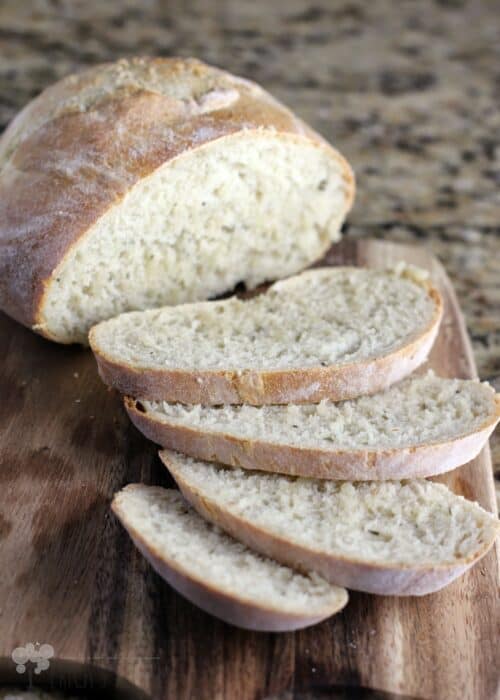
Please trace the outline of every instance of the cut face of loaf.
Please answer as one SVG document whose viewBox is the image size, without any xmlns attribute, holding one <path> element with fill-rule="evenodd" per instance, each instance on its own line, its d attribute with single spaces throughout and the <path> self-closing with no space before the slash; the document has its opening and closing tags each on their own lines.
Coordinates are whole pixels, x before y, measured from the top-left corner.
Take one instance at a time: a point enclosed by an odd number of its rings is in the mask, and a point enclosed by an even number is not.
<svg viewBox="0 0 500 700">
<path fill-rule="evenodd" d="M 164 451 L 159 454 L 187 499 L 202 515 L 247 545 L 290 566 L 304 570 L 315 571 L 331 582 L 347 588 L 385 595 L 423 595 L 440 589 L 463 573 L 489 550 L 498 531 L 498 520 L 478 505 L 455 495 L 443 485 L 423 480 L 371 482 L 339 482 L 287 477 L 232 469 L 194 460 L 176 453 Z"/>
<path fill-rule="evenodd" d="M 165 447 L 202 459 L 241 467 L 309 477 L 354 480 L 368 480 L 430 476 L 456 467 L 474 458 L 483 446 L 500 418 L 500 400 L 488 384 L 465 380 L 440 378 L 429 372 L 421 376 L 413 376 L 380 393 L 338 403 L 324 401 L 318 404 L 294 404 L 256 407 L 247 405 L 211 406 L 173 404 L 125 398 L 125 407 L 135 425 L 149 438 Z"/>
<path fill-rule="evenodd" d="M 138 398 L 202 404 L 317 402 L 325 398 L 340 400 L 380 390 L 405 376 L 423 362 L 436 336 L 442 311 L 440 295 L 435 288 L 412 271 L 388 272 L 348 267 L 311 270 L 272 286 L 265 292 L 245 301 L 237 298 L 124 314 L 94 327 L 89 337 L 103 380 L 123 393 Z"/>
<path fill-rule="evenodd" d="M 345 606 L 348 598 L 345 590 L 328 583 L 316 575 L 302 575 L 252 551 L 203 519 L 188 505 L 179 492 L 140 484 L 131 484 L 114 496 L 112 508 L 138 547 L 161 576 L 181 594 L 206 611 L 232 624 L 252 630 L 283 631 L 306 627 L 330 616 Z"/>
<path fill-rule="evenodd" d="M 249 287 L 294 273 L 318 259 L 339 236 L 340 226 L 354 198 L 353 174 L 345 160 L 321 138 L 258 86 L 195 60 L 135 58 L 97 67 L 58 82 L 26 107 L 0 138 L 0 307 L 15 318 L 59 343 L 86 342 L 89 328 L 97 322 L 125 311 L 206 299 L 230 290 L 241 281 Z"/>
</svg>

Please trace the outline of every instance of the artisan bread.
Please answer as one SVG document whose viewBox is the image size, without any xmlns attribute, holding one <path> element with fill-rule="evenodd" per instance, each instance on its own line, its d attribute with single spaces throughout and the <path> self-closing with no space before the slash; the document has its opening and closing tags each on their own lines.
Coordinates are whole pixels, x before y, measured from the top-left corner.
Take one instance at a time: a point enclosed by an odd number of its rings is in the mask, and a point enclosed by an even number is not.
<svg viewBox="0 0 500 700">
<path fill-rule="evenodd" d="M 443 485 L 424 480 L 367 482 L 348 482 L 317 480 L 267 474 L 223 467 L 163 450 L 160 455 L 186 498 L 200 514 L 255 550 L 298 569 L 315 571 L 332 583 L 348 588 L 379 594 L 404 595 L 423 595 L 440 589 L 462 574 L 489 550 L 498 531 L 498 520 L 478 505 L 454 494 Z"/>
<path fill-rule="evenodd" d="M 437 333 L 442 311 L 441 299 L 436 289 L 415 270 L 403 268 L 390 272 L 348 267 L 314 269 L 275 284 L 263 293 L 245 300 L 234 297 L 215 302 L 205 302 L 121 315 L 94 327 L 89 336 L 102 379 L 123 393 L 138 398 L 200 404 L 317 402 L 325 398 L 339 400 L 377 391 L 400 379 L 424 361 Z"/>
<path fill-rule="evenodd" d="M 189 600 L 206 611 L 232 624 L 254 630 L 282 631 L 295 629 L 311 625 L 330 616 L 345 606 L 348 598 L 346 590 L 330 584 L 316 575 L 303 575 L 258 554 L 252 551 L 203 519 L 189 506 L 178 491 L 133 483 L 115 495 L 112 505 L 113 510 L 128 531 L 137 546 L 161 576 Z"/>
<path fill-rule="evenodd" d="M 410 377 L 382 392 L 338 403 L 324 401 L 318 404 L 298 404 L 263 406 L 238 405 L 210 406 L 175 404 L 125 398 L 125 407 L 133 423 L 149 438 L 163 446 L 200 459 L 241 467 L 309 477 L 352 480 L 396 479 L 429 476 L 452 469 L 474 458 L 484 445 L 500 418 L 500 398 L 488 384 L 465 380 L 441 378 L 430 372 Z"/>
<path fill-rule="evenodd" d="M 20 113 L 0 139 L 0 308 L 43 335 L 63 343 L 86 342 L 89 326 L 124 311 L 210 298 L 243 283 L 250 287 L 297 272 L 319 258 L 339 235 L 340 226 L 352 202 L 354 191 L 353 175 L 346 161 L 327 143 L 257 85 L 192 59 L 134 58 L 96 67 L 66 78 L 43 92 Z"/>
</svg>

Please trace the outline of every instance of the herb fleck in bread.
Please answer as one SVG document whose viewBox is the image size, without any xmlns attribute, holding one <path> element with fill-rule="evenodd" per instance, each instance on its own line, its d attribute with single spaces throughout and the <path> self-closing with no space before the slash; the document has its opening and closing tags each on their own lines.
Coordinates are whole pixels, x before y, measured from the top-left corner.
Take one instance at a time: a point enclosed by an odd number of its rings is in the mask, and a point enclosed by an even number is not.
<svg viewBox="0 0 500 700">
<path fill-rule="evenodd" d="M 484 445 L 500 418 L 500 399 L 488 384 L 465 380 L 440 378 L 430 373 L 410 377 L 382 392 L 339 403 L 324 401 L 318 404 L 294 404 L 255 407 L 246 405 L 210 406 L 175 404 L 125 398 L 125 407 L 132 421 L 146 436 L 164 447 L 201 459 L 240 467 L 308 477 L 353 480 L 399 479 L 429 476 L 452 469 L 473 459 Z"/>
<path fill-rule="evenodd" d="M 489 550 L 498 531 L 498 520 L 478 505 L 454 494 L 443 485 L 423 480 L 371 482 L 340 482 L 287 477 L 225 468 L 166 451 L 159 454 L 187 499 L 202 515 L 250 547 L 285 564 L 304 570 L 315 571 L 331 582 L 347 588 L 385 595 L 421 595 L 437 591 L 462 574 Z"/>
<path fill-rule="evenodd" d="M 0 139 L 0 309 L 54 341 L 86 343 L 90 325 L 127 310 L 148 308 L 208 298 L 230 290 L 241 281 L 251 288 L 262 282 L 290 275 L 320 258 L 333 241 L 340 239 L 340 227 L 355 195 L 352 171 L 341 155 L 259 86 L 193 59 L 135 58 L 102 65 L 66 78 L 44 91 L 17 116 Z"/>
<path fill-rule="evenodd" d="M 178 491 L 132 483 L 114 496 L 112 509 L 128 531 L 137 546 L 161 576 L 194 604 L 232 624 L 255 630 L 282 631 L 305 627 L 328 617 L 344 607 L 348 598 L 346 591 L 328 583 L 316 575 L 303 575 L 258 554 L 252 551 L 203 519 L 189 506 Z"/>
<path fill-rule="evenodd" d="M 339 400 L 377 391 L 404 377 L 424 361 L 437 333 L 442 311 L 441 298 L 436 289 L 416 272 L 408 269 L 390 272 L 347 267 L 311 270 L 273 285 L 266 292 L 246 300 L 235 298 L 125 314 L 97 325 L 91 330 L 90 340 L 103 380 L 123 393 L 137 398 L 199 404 L 316 402 L 326 398 Z"/>
</svg>

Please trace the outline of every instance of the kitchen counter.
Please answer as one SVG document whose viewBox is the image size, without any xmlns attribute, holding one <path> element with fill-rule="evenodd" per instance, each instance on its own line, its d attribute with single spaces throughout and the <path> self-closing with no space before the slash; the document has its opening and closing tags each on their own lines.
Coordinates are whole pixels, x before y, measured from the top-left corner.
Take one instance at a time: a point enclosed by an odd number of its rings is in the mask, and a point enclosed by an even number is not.
<svg viewBox="0 0 500 700">
<path fill-rule="evenodd" d="M 25 103 L 47 85 L 71 71 L 118 57 L 142 54 L 167 55 L 194 55 L 260 82 L 299 113 L 347 156 L 357 173 L 358 199 L 345 227 L 347 237 L 371 236 L 426 245 L 441 259 L 455 285 L 473 343 L 480 377 L 491 382 L 500 391 L 500 54 L 500 17 L 496 0 L 469 2 L 454 0 L 407 2 L 376 0 L 370 3 L 289 0 L 285 3 L 194 0 L 164 3 L 145 0 L 65 2 L 3 0 L 0 9 L 0 129 L 4 126 Z M 494 462 L 500 472 L 500 436 L 493 440 Z"/>
</svg>

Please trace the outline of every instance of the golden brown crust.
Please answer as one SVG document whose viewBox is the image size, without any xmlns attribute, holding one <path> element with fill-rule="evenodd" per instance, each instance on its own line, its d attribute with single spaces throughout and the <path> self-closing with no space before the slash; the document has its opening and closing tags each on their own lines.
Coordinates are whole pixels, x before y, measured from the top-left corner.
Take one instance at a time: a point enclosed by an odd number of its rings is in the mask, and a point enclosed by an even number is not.
<svg viewBox="0 0 500 700">
<path fill-rule="evenodd" d="M 461 575 L 487 553 L 496 541 L 494 537 L 485 543 L 475 556 L 460 560 L 456 564 L 442 565 L 406 565 L 390 566 L 365 562 L 341 556 L 332 556 L 321 551 L 301 546 L 283 537 L 279 537 L 225 510 L 214 501 L 184 480 L 175 466 L 175 461 L 166 451 L 162 451 L 159 456 L 174 478 L 185 498 L 202 516 L 254 550 L 272 558 L 300 571 L 315 571 L 331 583 L 354 590 L 383 595 L 416 596 L 425 595 L 439 590 Z"/>
<path fill-rule="evenodd" d="M 134 543 L 160 576 L 182 595 L 200 608 L 230 624 L 250 630 L 275 632 L 290 631 L 314 625 L 339 611 L 347 604 L 348 599 L 347 590 L 344 598 L 339 598 L 338 605 L 326 607 L 321 613 L 312 615 L 285 613 L 272 607 L 266 607 L 258 603 L 251 603 L 214 587 L 184 571 L 179 562 L 167 559 L 158 551 L 150 546 L 128 520 L 126 510 L 121 508 L 118 493 L 112 501 L 112 510 L 129 533 Z M 134 485 L 129 485 L 126 489 L 131 489 Z"/>
<path fill-rule="evenodd" d="M 68 252 L 112 206 L 117 204 L 136 183 L 173 159 L 212 142 L 238 133 L 271 129 L 280 135 L 292 135 L 325 149 L 340 162 L 349 191 L 349 207 L 354 195 L 354 176 L 345 160 L 290 112 L 257 86 L 194 60 L 170 59 L 133 59 L 95 68 L 79 76 L 71 76 L 43 93 L 20 114 L 0 140 L 0 307 L 10 315 L 46 336 L 52 337 L 43 317 L 44 293 Z M 184 95 L 187 86 L 192 86 L 192 94 Z M 169 95 L 164 86 L 173 85 Z M 110 78 L 105 71 L 115 71 Z"/>
<path fill-rule="evenodd" d="M 206 461 L 211 461 L 241 468 L 313 478 L 340 480 L 374 480 L 418 478 L 432 476 L 451 470 L 473 459 L 481 450 L 500 419 L 500 405 L 496 400 L 496 412 L 474 431 L 452 439 L 409 447 L 374 450 L 348 450 L 309 448 L 287 444 L 281 444 L 240 437 L 221 432 L 207 431 L 157 419 L 142 410 L 139 402 L 126 396 L 124 402 L 128 414 L 134 424 L 145 436 L 163 447 Z"/>
<path fill-rule="evenodd" d="M 95 340 L 93 328 L 89 335 L 89 341 L 97 361 L 99 373 L 104 382 L 126 395 L 151 400 L 208 405 L 245 403 L 254 405 L 296 403 L 315 403 L 325 399 L 336 401 L 349 399 L 383 390 L 408 375 L 424 362 L 435 340 L 442 316 L 443 305 L 439 292 L 429 284 L 425 285 L 434 304 L 434 313 L 426 328 L 408 344 L 386 355 L 351 364 L 335 366 L 259 371 L 214 370 L 196 371 L 176 369 L 138 369 L 127 363 L 118 363 L 104 353 Z"/>
</svg>

